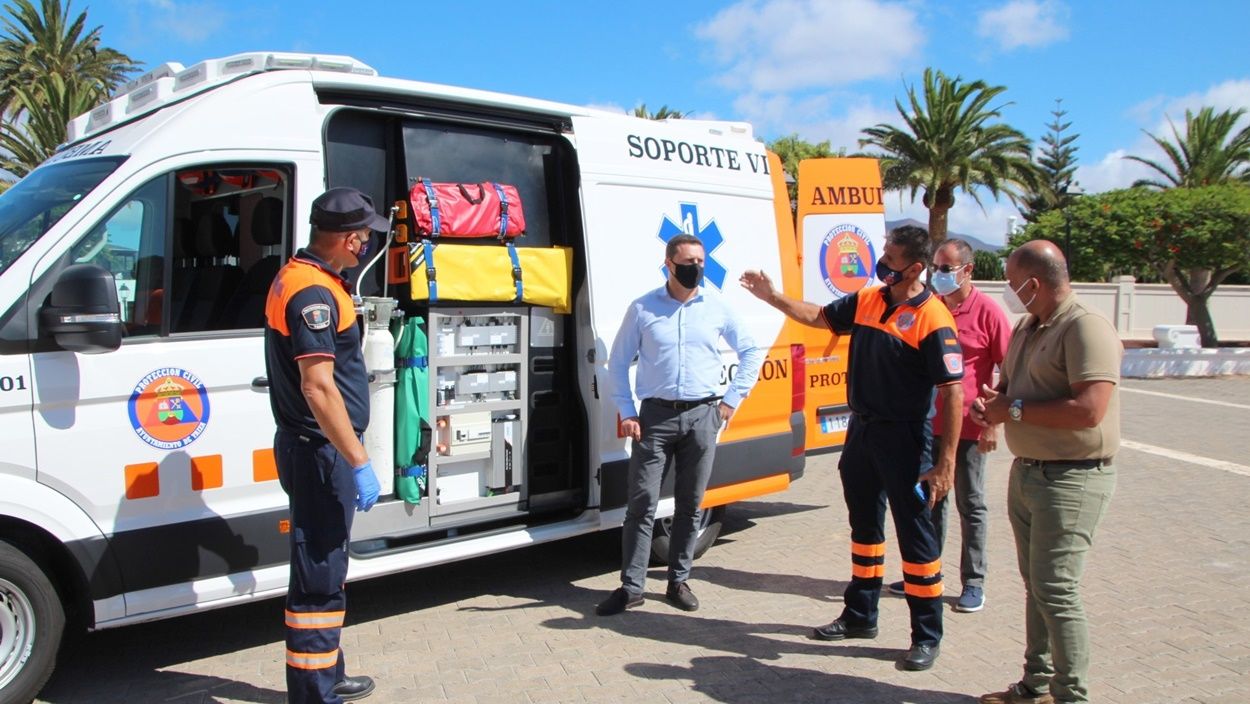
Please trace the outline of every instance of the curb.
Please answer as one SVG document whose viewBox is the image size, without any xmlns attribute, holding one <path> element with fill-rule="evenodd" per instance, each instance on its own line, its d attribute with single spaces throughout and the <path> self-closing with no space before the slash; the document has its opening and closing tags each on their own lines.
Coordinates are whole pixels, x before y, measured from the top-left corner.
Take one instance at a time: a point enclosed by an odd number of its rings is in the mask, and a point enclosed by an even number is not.
<svg viewBox="0 0 1250 704">
<path fill-rule="evenodd" d="M 1122 361 L 1121 376 L 1125 378 L 1181 378 L 1250 375 L 1250 349 L 1245 348 L 1217 349 L 1125 349 Z"/>
</svg>

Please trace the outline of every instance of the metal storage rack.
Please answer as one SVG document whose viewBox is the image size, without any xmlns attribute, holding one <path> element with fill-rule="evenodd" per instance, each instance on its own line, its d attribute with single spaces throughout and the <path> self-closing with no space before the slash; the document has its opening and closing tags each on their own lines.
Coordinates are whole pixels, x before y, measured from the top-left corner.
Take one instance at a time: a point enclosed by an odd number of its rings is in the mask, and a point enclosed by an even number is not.
<svg viewBox="0 0 1250 704">
<path fill-rule="evenodd" d="M 429 390 L 433 435 L 427 467 L 431 525 L 467 518 L 466 514 L 512 513 L 522 509 L 528 492 L 525 480 L 525 439 L 528 426 L 528 389 L 527 370 L 529 307 L 453 308 L 430 307 L 429 316 Z"/>
</svg>

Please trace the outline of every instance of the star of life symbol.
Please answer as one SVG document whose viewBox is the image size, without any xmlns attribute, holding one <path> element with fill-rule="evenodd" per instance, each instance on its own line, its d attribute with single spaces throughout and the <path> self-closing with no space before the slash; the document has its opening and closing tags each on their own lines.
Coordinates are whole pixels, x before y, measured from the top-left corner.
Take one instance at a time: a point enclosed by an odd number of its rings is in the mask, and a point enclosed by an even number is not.
<svg viewBox="0 0 1250 704">
<path fill-rule="evenodd" d="M 677 235 L 688 234 L 696 236 L 703 242 L 705 251 L 704 277 L 707 282 L 722 290 L 727 273 L 726 269 L 714 256 L 715 250 L 723 244 L 724 239 L 714 218 L 708 221 L 705 226 L 700 227 L 698 208 L 696 204 L 683 202 L 680 206 L 680 214 L 677 223 L 665 214 L 657 236 L 665 243 Z M 662 265 L 661 272 L 667 278 L 667 270 Z"/>
</svg>

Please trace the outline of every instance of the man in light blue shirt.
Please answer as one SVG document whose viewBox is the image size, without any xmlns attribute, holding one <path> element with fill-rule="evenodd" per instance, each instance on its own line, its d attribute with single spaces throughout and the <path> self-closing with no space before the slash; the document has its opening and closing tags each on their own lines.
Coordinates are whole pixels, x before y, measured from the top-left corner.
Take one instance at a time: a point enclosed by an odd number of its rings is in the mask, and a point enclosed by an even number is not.
<svg viewBox="0 0 1250 704">
<path fill-rule="evenodd" d="M 717 432 L 755 384 L 764 355 L 718 295 L 700 288 L 706 251 L 698 237 L 682 234 L 668 241 L 665 264 L 669 276 L 665 285 L 630 303 L 614 342 L 608 364 L 611 397 L 620 413 L 622 432 L 634 442 L 627 480 L 628 498 L 623 532 L 622 585 L 597 606 L 598 615 L 614 615 L 641 604 L 651 544 L 653 523 L 665 466 L 675 457 L 675 508 L 669 554 L 667 600 L 682 610 L 695 611 L 699 603 L 687 584 L 693 558 L 699 512 L 713 463 Z M 740 362 L 723 398 L 718 395 L 722 366 L 719 341 L 723 338 L 736 352 Z M 636 408 L 630 386 L 629 367 L 637 356 L 637 395 L 641 402 Z"/>
</svg>

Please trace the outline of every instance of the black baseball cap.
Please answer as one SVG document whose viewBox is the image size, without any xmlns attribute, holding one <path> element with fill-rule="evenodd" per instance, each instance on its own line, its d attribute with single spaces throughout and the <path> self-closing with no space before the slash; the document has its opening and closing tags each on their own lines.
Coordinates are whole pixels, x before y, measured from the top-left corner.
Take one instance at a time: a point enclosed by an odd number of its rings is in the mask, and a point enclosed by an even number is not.
<svg viewBox="0 0 1250 704">
<path fill-rule="evenodd" d="M 372 201 L 368 196 L 356 189 L 347 187 L 339 187 L 328 190 L 313 201 L 309 222 L 320 230 L 327 232 L 345 232 L 365 227 L 381 232 L 387 232 L 391 227 L 388 219 L 377 214 Z"/>
</svg>

